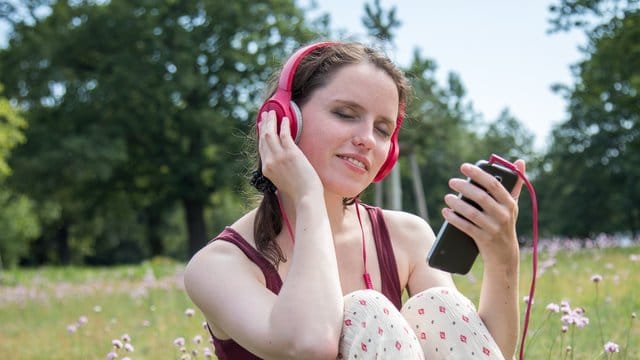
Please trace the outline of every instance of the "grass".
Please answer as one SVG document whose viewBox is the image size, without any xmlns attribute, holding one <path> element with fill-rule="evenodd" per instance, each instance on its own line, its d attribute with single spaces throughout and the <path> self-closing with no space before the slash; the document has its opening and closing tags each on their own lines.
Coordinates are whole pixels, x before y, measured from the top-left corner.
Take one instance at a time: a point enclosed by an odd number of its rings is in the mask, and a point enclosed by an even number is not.
<svg viewBox="0 0 640 360">
<path fill-rule="evenodd" d="M 184 355 L 174 343 L 178 338 L 186 339 L 183 347 L 187 354 L 194 349 L 198 351 L 197 358 L 203 359 L 207 341 L 197 344 L 192 340 L 198 336 L 208 340 L 208 335 L 202 326 L 203 318 L 198 312 L 191 316 L 186 314 L 193 306 L 183 291 L 181 275 L 185 265 L 162 259 L 156 259 L 138 265 L 103 268 L 69 267 L 49 267 L 3 271 L 0 276 L 0 352 L 4 358 L 33 359 L 105 359 L 114 348 L 111 341 L 127 334 L 135 351 L 129 353 L 122 349 L 117 350 L 120 359 L 127 355 L 132 359 L 179 359 Z M 543 250 L 540 254 L 539 274 L 526 345 L 526 359 L 640 359 L 640 325 L 631 315 L 640 311 L 640 274 L 638 270 L 640 247 L 579 250 Z M 561 313 L 553 313 L 546 309 L 548 303 L 557 303 L 569 301 L 571 308 L 583 308 L 590 323 L 583 329 L 570 325 L 566 333 L 562 332 Z M 479 261 L 468 276 L 455 276 L 458 287 L 476 303 L 479 293 L 482 265 Z M 521 295 L 527 295 L 531 279 L 531 255 L 523 253 L 521 271 Z M 620 353 L 604 353 L 604 344 L 611 340 L 620 346 Z M 598 283 L 591 280 L 595 274 L 603 277 Z"/>
</svg>

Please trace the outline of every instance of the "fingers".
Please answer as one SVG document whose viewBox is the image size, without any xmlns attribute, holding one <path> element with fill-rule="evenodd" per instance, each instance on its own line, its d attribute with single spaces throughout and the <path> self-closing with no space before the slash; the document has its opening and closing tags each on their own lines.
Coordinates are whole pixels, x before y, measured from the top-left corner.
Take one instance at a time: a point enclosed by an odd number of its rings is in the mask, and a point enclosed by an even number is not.
<svg viewBox="0 0 640 360">
<path fill-rule="evenodd" d="M 273 149 L 279 145 L 286 147 L 294 143 L 291 134 L 291 123 L 288 117 L 283 117 L 279 130 L 278 128 L 278 122 L 276 112 L 273 110 L 261 113 L 261 121 L 258 125 L 260 143 L 264 143 Z"/>
<path fill-rule="evenodd" d="M 512 197 L 516 200 L 518 200 L 524 183 L 522 179 L 520 178 L 519 178 L 511 193 Z M 526 167 L 524 160 L 520 159 L 519 159 L 514 162 L 514 164 L 519 171 L 523 174 L 525 173 Z"/>
</svg>

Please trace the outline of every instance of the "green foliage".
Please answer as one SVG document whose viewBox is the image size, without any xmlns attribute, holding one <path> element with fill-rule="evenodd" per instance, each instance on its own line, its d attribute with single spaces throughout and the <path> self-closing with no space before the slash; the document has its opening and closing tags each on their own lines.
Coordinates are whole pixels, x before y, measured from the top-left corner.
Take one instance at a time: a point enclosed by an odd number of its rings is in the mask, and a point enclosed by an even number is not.
<svg viewBox="0 0 640 360">
<path fill-rule="evenodd" d="M 636 205 L 640 199 L 640 189 L 637 185 L 640 180 L 640 109 L 639 105 L 640 73 L 637 65 L 640 61 L 640 9 L 623 10 L 621 17 L 616 17 L 598 26 L 589 33 L 588 58 L 576 66 L 576 83 L 573 88 L 565 89 L 569 104 L 570 118 L 553 130 L 553 142 L 543 165 L 546 170 L 540 180 L 545 190 L 544 201 L 551 205 L 545 215 L 545 226 L 557 233 L 570 233 L 581 236 L 602 232 L 627 231 L 637 233 L 640 229 L 640 211 Z"/>
<path fill-rule="evenodd" d="M 0 180 L 7 176 L 11 173 L 7 160 L 10 151 L 17 145 L 24 142 L 25 138 L 23 132 L 26 127 L 26 121 L 10 104 L 6 97 L 0 96 L 0 176 Z M 3 86 L 0 84 L 0 95 L 3 93 Z"/>
<path fill-rule="evenodd" d="M 163 238 L 176 236 L 161 233 L 161 224 L 171 216 L 176 206 L 183 206 L 186 226 L 181 228 L 183 241 L 188 234 L 188 255 L 200 248 L 209 237 L 204 214 L 216 192 L 239 191 L 237 176 L 245 166 L 242 148 L 253 118 L 252 111 L 260 100 L 264 80 L 274 71 L 274 59 L 280 59 L 300 42 L 305 42 L 316 36 L 307 27 L 303 13 L 290 1 L 253 2 L 245 1 L 216 1 L 130 2 L 126 1 L 94 2 L 55 1 L 48 16 L 14 23 L 8 48 L 0 52 L 0 80 L 7 83 L 7 95 L 22 107 L 31 125 L 26 134 L 30 141 L 17 149 L 11 161 L 16 170 L 11 185 L 38 201 L 55 202 L 61 209 L 59 217 L 46 224 L 45 231 L 58 246 L 57 261 L 67 262 L 101 253 L 101 257 L 115 261 L 127 261 L 165 252 Z M 122 253 L 115 258 L 108 248 Z"/>
<path fill-rule="evenodd" d="M 26 121 L 10 103 L 5 97 L 0 97 L 0 271 L 5 267 L 12 267 L 16 265 L 21 257 L 27 254 L 29 249 L 29 243 L 40 234 L 40 227 L 34 212 L 34 203 L 25 196 L 16 194 L 6 187 L 5 178 L 12 173 L 7 161 L 11 150 L 16 146 L 25 142 L 25 137 L 23 132 L 27 125 Z M 1 95 L 4 87 L 0 86 Z"/>
</svg>

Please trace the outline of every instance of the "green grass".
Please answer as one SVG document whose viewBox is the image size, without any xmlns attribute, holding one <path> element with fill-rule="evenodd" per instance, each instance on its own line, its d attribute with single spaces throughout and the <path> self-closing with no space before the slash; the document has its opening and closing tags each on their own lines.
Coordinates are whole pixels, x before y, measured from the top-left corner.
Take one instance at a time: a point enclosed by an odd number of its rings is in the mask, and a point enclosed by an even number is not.
<svg viewBox="0 0 640 360">
<path fill-rule="evenodd" d="M 133 359 L 180 359 L 181 353 L 173 340 L 184 336 L 187 350 L 198 349 L 198 358 L 204 358 L 203 350 L 208 343 L 196 345 L 192 340 L 197 334 L 208 340 L 207 332 L 202 328 L 203 317 L 197 312 L 194 316 L 185 316 L 185 310 L 193 307 L 183 290 L 181 276 L 185 265 L 160 259 L 137 265 L 106 268 L 66 267 L 49 267 L 3 271 L 0 280 L 0 352 L 3 358 L 28 359 L 104 359 L 113 348 L 111 341 L 128 334 L 136 351 L 128 354 L 123 350 L 118 350 L 119 358 L 128 355 Z M 538 277 L 526 351 L 526 359 L 640 359 L 640 326 L 637 319 L 632 320 L 631 313 L 640 313 L 640 279 L 639 262 L 632 254 L 640 255 L 640 247 L 558 252 L 553 258 L 557 262 Z M 591 322 L 584 328 L 561 333 L 560 314 L 551 313 L 544 308 L 550 303 L 559 303 L 563 300 L 569 301 L 572 308 L 583 307 Z M 477 303 L 483 264 L 478 262 L 470 275 L 455 277 L 460 290 Z M 523 253 L 521 271 L 521 296 L 527 295 L 531 279 L 531 256 Z M 612 341 L 620 345 L 621 353 L 603 354 L 603 342 Z M 87 322 L 77 327 L 75 332 L 69 332 L 67 326 L 77 324 L 81 316 L 86 316 Z M 596 273 L 604 277 L 597 285 L 590 278 Z M 540 264 L 550 257 L 549 253 L 540 253 Z M 572 345 L 572 353 L 564 351 L 567 345 Z"/>
</svg>

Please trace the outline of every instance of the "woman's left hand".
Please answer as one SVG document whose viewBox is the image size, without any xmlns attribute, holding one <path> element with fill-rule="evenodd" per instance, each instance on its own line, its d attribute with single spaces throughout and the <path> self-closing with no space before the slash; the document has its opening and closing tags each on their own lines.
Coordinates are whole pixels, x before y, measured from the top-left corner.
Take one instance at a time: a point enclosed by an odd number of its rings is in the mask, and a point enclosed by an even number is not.
<svg viewBox="0 0 640 360">
<path fill-rule="evenodd" d="M 443 209 L 443 216 L 447 221 L 473 238 L 477 245 L 485 263 L 500 264 L 518 260 L 518 244 L 515 226 L 518 214 L 518 200 L 522 187 L 523 181 L 519 179 L 510 194 L 495 177 L 474 165 L 466 163 L 460 167 L 461 172 L 478 184 L 486 189 L 486 191 L 466 180 L 457 178 L 449 180 L 449 187 L 466 198 L 476 202 L 484 210 L 479 210 L 456 195 L 448 193 L 445 197 L 445 202 L 449 208 Z M 522 159 L 515 162 L 517 169 L 524 173 L 525 169 L 525 163 Z"/>
</svg>

